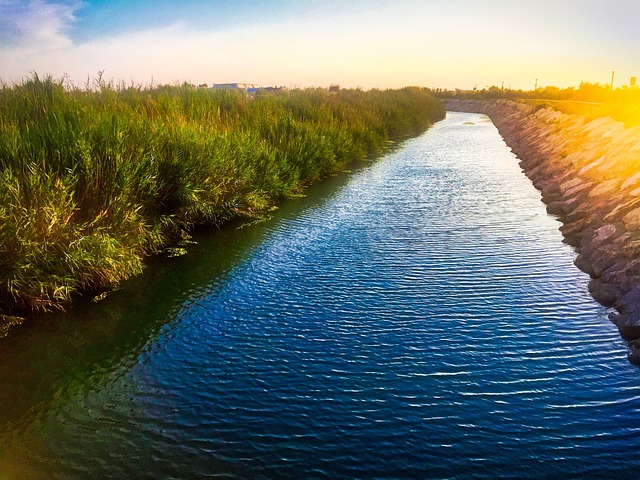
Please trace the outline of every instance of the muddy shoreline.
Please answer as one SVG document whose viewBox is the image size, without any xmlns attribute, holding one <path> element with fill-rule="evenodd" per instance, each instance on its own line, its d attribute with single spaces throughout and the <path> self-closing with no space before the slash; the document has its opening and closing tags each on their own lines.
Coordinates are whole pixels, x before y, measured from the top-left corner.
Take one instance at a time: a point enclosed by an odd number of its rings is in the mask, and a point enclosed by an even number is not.
<svg viewBox="0 0 640 480">
<path fill-rule="evenodd" d="M 574 247 L 578 253 L 575 265 L 590 275 L 589 291 L 600 304 L 616 309 L 609 317 L 629 344 L 631 361 L 640 364 L 640 127 L 624 128 L 623 124 L 608 117 L 589 121 L 583 117 L 505 100 L 447 100 L 447 110 L 487 114 L 497 127 L 504 140 L 518 157 L 523 171 L 541 193 L 549 213 L 557 215 L 562 224 L 560 228 L 566 242 Z"/>
</svg>

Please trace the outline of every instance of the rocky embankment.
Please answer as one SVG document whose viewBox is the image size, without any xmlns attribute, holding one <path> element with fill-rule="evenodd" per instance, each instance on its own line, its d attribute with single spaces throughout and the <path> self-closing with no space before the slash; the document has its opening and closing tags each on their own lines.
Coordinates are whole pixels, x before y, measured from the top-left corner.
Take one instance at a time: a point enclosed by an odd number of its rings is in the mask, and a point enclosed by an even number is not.
<svg viewBox="0 0 640 480">
<path fill-rule="evenodd" d="M 531 106 L 510 101 L 447 100 L 447 110 L 487 114 L 499 130 L 503 138 L 520 160 L 520 164 L 526 174 L 540 191 L 550 213 L 557 215 L 562 223 L 560 229 L 567 243 L 575 247 L 578 253 L 576 265 L 591 276 L 589 289 L 593 297 L 601 303 L 617 311 L 609 316 L 629 344 L 631 362 L 640 363 L 640 127 L 628 128 L 608 117 L 589 121 L 582 116 L 564 114 L 549 108 L 537 109 Z"/>
</svg>

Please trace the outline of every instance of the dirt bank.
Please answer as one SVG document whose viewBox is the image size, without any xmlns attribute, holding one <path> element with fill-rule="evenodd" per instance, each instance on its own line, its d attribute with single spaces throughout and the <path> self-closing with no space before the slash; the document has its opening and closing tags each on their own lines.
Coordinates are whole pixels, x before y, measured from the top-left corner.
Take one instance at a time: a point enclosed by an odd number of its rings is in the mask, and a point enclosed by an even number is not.
<svg viewBox="0 0 640 480">
<path fill-rule="evenodd" d="M 484 113 L 490 117 L 507 143 L 518 157 L 525 173 L 540 191 L 549 212 L 558 216 L 562 223 L 560 229 L 567 243 L 575 247 L 578 253 L 576 265 L 591 276 L 589 289 L 594 298 L 603 304 L 616 310 L 610 317 L 625 339 L 629 340 L 631 361 L 640 362 L 640 251 L 640 127 L 628 128 L 608 117 L 589 121 L 580 116 L 564 114 L 549 108 L 537 109 L 531 106 L 510 101 L 448 100 L 447 110 Z"/>
</svg>

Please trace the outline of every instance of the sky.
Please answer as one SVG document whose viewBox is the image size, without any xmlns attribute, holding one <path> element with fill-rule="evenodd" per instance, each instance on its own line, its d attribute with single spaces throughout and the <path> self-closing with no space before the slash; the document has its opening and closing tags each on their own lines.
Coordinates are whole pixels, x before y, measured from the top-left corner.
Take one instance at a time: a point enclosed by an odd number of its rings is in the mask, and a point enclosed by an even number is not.
<svg viewBox="0 0 640 480">
<path fill-rule="evenodd" d="M 326 87 L 332 84 L 353 88 L 398 88 L 412 85 L 433 88 L 482 89 L 493 85 L 525 90 L 550 85 L 565 87 L 587 82 L 609 83 L 615 70 L 614 86 L 628 84 L 631 76 L 640 76 L 640 0 L 235 0 L 0 0 L 0 81 L 10 84 L 29 77 L 32 72 L 60 79 L 65 77 L 78 86 L 93 82 L 100 71 L 105 79 L 136 85 L 190 83 L 205 84 L 236 82 L 293 87 Z"/>
</svg>

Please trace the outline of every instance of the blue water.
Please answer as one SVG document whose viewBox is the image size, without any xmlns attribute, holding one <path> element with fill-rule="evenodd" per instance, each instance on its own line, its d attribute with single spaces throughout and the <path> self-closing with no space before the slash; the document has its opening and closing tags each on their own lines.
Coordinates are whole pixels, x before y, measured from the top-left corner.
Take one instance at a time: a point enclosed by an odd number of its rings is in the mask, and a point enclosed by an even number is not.
<svg viewBox="0 0 640 480">
<path fill-rule="evenodd" d="M 269 221 L 240 230 L 233 236 L 204 238 L 183 261 L 184 269 L 158 265 L 101 307 L 89 307 L 85 320 L 74 317 L 64 327 L 38 326 L 73 339 L 47 352 L 54 378 L 45 381 L 47 393 L 19 412 L 3 439 L 0 468 L 10 478 L 482 478 L 639 478 L 640 466 L 640 371 L 626 361 L 625 345 L 606 313 L 587 293 L 588 278 L 572 264 L 576 254 L 562 242 L 557 221 L 546 213 L 538 193 L 520 171 L 517 161 L 486 116 L 451 112 L 446 119 L 379 160 L 314 193 L 297 207 L 286 208 Z M 19 333 L 3 353 L 4 359 L 47 347 L 29 331 Z M 154 274 L 182 285 L 151 292 L 140 286 Z M 100 341 L 126 344 L 113 355 L 97 353 Z M 86 369 L 64 363 L 77 356 Z M 145 328 L 123 326 L 124 318 Z M 240 246 L 243 234 L 256 240 Z M 21 378 L 17 374 L 8 388 L 16 388 Z M 96 351 L 83 353 L 84 343 Z M 34 396 L 35 386 L 21 400 Z"/>
</svg>

